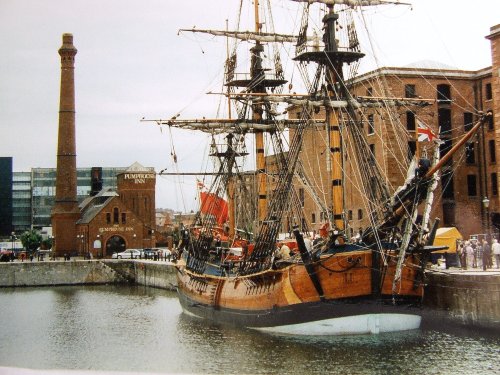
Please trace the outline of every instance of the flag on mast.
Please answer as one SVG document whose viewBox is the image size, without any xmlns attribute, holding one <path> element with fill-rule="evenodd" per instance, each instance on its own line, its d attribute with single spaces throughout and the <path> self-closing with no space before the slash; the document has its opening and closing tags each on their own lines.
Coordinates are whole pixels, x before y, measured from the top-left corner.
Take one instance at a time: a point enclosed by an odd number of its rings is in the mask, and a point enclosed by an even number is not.
<svg viewBox="0 0 500 375">
<path fill-rule="evenodd" d="M 201 190 L 206 189 L 206 187 L 200 180 L 196 179 L 196 184 L 198 189 Z"/>
<path fill-rule="evenodd" d="M 430 142 L 438 138 L 432 130 L 426 125 L 418 119 L 416 119 L 417 125 L 417 136 L 418 142 L 430 141 L 428 142 Z"/>
</svg>

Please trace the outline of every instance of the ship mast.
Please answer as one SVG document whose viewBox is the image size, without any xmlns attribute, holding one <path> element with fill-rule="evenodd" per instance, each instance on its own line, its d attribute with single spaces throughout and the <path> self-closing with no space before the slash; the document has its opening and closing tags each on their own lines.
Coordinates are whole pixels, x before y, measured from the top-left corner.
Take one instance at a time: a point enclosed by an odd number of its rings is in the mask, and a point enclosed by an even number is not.
<svg viewBox="0 0 500 375">
<path fill-rule="evenodd" d="M 266 171 L 266 165 L 264 145 L 264 131 L 260 130 L 255 132 L 256 171 L 258 206 L 258 224 L 260 226 L 266 217 L 267 213 L 267 183 L 265 171 Z M 259 41 L 257 41 L 255 46 L 251 50 L 252 54 L 250 74 L 251 81 L 257 80 L 259 75 L 263 75 L 261 54 L 263 51 L 263 47 Z M 253 104 L 252 113 L 252 119 L 256 122 L 262 120 L 262 104 Z M 260 30 L 259 13 L 259 0 L 254 0 L 255 24 L 255 31 L 257 34 Z M 252 92 L 265 92 L 265 88 L 260 85 Z"/>
<path fill-rule="evenodd" d="M 231 173 L 232 171 L 232 163 L 229 172 L 227 188 L 228 208 L 229 231 L 228 236 L 230 241 L 234 241 L 235 237 L 236 230 L 235 217 L 235 205 L 234 198 L 235 188 L 234 184 L 235 184 L 234 178 Z M 228 113 L 228 117 L 231 121 L 232 117 L 231 108 L 230 89 L 231 88 L 227 87 Z M 227 61 L 229 61 L 229 39 L 230 38 L 226 37 L 226 41 Z M 228 30 L 228 20 L 226 20 L 226 30 Z M 229 138 L 228 141 L 232 141 L 232 138 Z"/>
<path fill-rule="evenodd" d="M 343 167 L 342 148 L 339 121 L 337 111 L 334 111 L 327 107 L 326 112 L 326 121 L 329 132 L 329 146 L 332 159 L 331 172 L 332 216 L 334 227 L 338 230 L 343 232 L 345 230 L 344 211 L 343 177 L 342 174 Z M 325 51 L 337 52 L 337 43 L 335 37 L 335 23 L 339 16 L 333 12 L 333 5 L 328 5 L 329 13 L 323 19 L 325 26 Z M 335 98 L 334 85 L 339 81 L 339 77 L 342 73 L 342 61 L 336 60 L 333 66 L 327 67 L 327 89 L 328 97 Z"/>
<path fill-rule="evenodd" d="M 341 97 L 343 91 L 343 67 L 344 63 L 353 63 L 365 55 L 362 53 L 350 50 L 339 50 L 337 43 L 335 32 L 335 25 L 339 16 L 335 13 L 333 4 L 329 3 L 327 6 L 328 11 L 322 20 L 324 24 L 324 30 L 323 40 L 325 45 L 323 51 L 314 50 L 301 53 L 294 59 L 298 61 L 308 62 L 312 61 L 324 66 L 326 70 L 326 91 L 330 101 L 335 101 L 345 99 Z M 333 225 L 333 228 L 341 232 L 345 231 L 344 201 L 343 165 L 341 131 L 339 121 L 338 110 L 329 105 L 325 105 L 325 117 L 329 140 L 329 149 L 331 157 L 330 175 L 331 183 L 331 195 L 332 203 L 330 219 Z"/>
</svg>

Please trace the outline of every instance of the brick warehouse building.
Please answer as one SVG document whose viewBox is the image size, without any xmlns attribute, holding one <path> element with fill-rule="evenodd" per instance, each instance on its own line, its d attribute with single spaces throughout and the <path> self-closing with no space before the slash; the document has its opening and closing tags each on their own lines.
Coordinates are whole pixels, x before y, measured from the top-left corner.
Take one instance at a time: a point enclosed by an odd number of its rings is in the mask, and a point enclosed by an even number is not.
<svg viewBox="0 0 500 375">
<path fill-rule="evenodd" d="M 373 155 L 392 188 L 401 185 L 406 177 L 400 162 L 415 152 L 416 118 L 429 125 L 444 142 L 440 147 L 442 155 L 478 120 L 477 112 L 493 111 L 493 117 L 464 148 L 455 154 L 442 173 L 431 216 L 441 218 L 441 226 L 457 226 L 464 236 L 500 231 L 500 205 L 498 191 L 499 166 L 497 160 L 500 141 L 500 25 L 492 27 L 487 38 L 491 41 L 492 66 L 478 71 L 467 71 L 440 66 L 434 62 L 431 67 L 428 63 L 407 67 L 384 67 L 356 77 L 353 81 L 355 96 L 431 99 L 431 105 L 417 109 L 399 108 L 398 116 L 408 135 L 403 145 L 396 145 L 396 135 L 393 130 L 382 126 L 388 119 L 375 109 L 364 110 L 363 130 Z M 303 152 L 301 159 L 303 166 L 312 165 L 311 161 L 324 160 L 313 166 L 309 176 L 324 193 L 323 199 L 331 205 L 330 191 L 331 179 L 326 169 L 325 144 L 319 133 L 325 130 L 313 129 L 304 134 Z M 356 188 L 349 178 L 354 173 L 349 159 L 345 161 L 346 189 L 345 206 L 350 209 L 345 213 L 350 232 L 354 233 L 368 225 L 368 213 Z M 318 231 L 325 213 L 317 212 L 311 198 L 306 196 L 303 203 L 306 211 L 309 227 Z M 384 144 L 394 142 L 394 154 L 385 153 Z"/>
<path fill-rule="evenodd" d="M 155 193 L 156 173 L 150 168 L 146 168 L 135 162 L 129 169 L 117 175 L 117 190 L 104 189 L 95 195 L 88 198 L 80 205 L 81 217 L 76 224 L 77 236 L 77 250 L 79 254 L 86 254 L 91 253 L 94 257 L 105 256 L 110 256 L 115 252 L 119 252 L 129 248 L 143 248 L 154 247 L 156 243 L 154 228 L 155 228 Z"/>
</svg>

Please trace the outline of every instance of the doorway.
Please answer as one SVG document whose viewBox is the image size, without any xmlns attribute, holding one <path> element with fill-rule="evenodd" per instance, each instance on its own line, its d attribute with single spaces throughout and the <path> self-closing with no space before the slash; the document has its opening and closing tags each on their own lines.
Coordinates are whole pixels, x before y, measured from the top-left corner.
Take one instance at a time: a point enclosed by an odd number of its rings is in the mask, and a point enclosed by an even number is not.
<svg viewBox="0 0 500 375">
<path fill-rule="evenodd" d="M 114 235 L 107 240 L 106 245 L 106 256 L 110 256 L 114 253 L 116 252 L 117 253 L 121 252 L 125 250 L 125 241 L 121 236 L 115 235 Z"/>
</svg>

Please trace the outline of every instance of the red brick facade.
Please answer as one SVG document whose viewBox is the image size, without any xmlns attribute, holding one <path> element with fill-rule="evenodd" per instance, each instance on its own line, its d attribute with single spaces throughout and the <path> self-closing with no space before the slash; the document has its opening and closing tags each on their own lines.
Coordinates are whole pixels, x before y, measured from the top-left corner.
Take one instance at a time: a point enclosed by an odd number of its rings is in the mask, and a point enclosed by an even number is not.
<svg viewBox="0 0 500 375">
<path fill-rule="evenodd" d="M 129 248 L 147 248 L 156 246 L 155 230 L 155 189 L 156 175 L 151 169 L 145 168 L 136 163 L 126 171 L 117 176 L 117 192 L 103 191 L 82 205 L 82 219 L 78 221 L 77 230 L 78 252 L 82 254 L 90 253 L 94 256 L 102 256 L 109 257 L 115 252 L 119 252 Z"/>
</svg>

